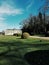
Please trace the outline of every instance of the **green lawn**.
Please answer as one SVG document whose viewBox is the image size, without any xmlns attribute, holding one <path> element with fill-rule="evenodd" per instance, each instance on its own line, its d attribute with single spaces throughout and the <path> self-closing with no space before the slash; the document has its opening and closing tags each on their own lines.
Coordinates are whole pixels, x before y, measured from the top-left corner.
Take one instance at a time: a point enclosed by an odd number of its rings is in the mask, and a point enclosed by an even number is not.
<svg viewBox="0 0 49 65">
<path fill-rule="evenodd" d="M 4 36 L 0 35 L 0 65 L 28 65 L 26 61 L 25 62 L 24 57 L 25 53 L 38 50 L 49 50 L 49 40 L 36 39 L 34 38 L 35 39 L 31 38 L 25 39 L 21 39 L 21 37 L 11 36 Z"/>
</svg>

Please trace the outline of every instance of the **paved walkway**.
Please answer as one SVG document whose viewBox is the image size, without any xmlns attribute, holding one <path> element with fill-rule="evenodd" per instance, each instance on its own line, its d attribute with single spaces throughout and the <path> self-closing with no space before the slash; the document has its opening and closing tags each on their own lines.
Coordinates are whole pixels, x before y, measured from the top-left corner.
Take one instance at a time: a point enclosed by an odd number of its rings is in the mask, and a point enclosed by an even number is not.
<svg viewBox="0 0 49 65">
<path fill-rule="evenodd" d="M 45 37 L 35 36 L 30 36 L 30 38 L 37 38 L 47 40 L 49 40 L 49 37 Z"/>
</svg>

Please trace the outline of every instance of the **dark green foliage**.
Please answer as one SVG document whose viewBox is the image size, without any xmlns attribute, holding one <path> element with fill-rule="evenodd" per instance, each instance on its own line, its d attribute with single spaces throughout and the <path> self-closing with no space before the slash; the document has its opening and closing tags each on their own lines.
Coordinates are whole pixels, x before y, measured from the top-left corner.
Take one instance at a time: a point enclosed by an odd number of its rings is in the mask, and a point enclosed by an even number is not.
<svg viewBox="0 0 49 65">
<path fill-rule="evenodd" d="M 22 35 L 18 33 L 14 33 L 16 34 L 13 34 L 13 36 L 20 36 Z"/>
<path fill-rule="evenodd" d="M 31 65 L 49 65 L 49 50 L 37 50 L 39 51 L 29 52 L 24 55 L 25 60 Z"/>
<path fill-rule="evenodd" d="M 28 32 L 30 35 L 39 34 L 45 35 L 46 33 L 49 29 L 48 30 L 49 26 L 47 22 L 46 22 L 42 13 L 40 11 L 38 15 L 39 16 L 30 16 L 29 18 L 22 22 L 24 22 L 22 25 L 22 34 L 24 32 Z"/>
</svg>

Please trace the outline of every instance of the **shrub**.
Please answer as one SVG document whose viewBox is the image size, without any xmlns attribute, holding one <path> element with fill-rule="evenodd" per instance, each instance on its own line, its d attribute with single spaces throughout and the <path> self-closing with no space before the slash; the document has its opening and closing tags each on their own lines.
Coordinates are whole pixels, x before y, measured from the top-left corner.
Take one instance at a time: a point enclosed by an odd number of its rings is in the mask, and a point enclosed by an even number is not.
<svg viewBox="0 0 49 65">
<path fill-rule="evenodd" d="M 17 36 L 16 32 L 15 34 L 14 32 L 13 36 Z"/>
<path fill-rule="evenodd" d="M 12 35 L 16 36 L 20 36 L 22 35 L 18 33 L 16 33 Z"/>
<path fill-rule="evenodd" d="M 49 37 L 49 31 L 46 32 L 46 37 Z"/>
<path fill-rule="evenodd" d="M 22 35 L 18 33 L 17 36 L 21 36 Z"/>
<path fill-rule="evenodd" d="M 23 34 L 23 39 L 26 39 L 30 36 L 29 33 L 25 32 Z"/>
</svg>

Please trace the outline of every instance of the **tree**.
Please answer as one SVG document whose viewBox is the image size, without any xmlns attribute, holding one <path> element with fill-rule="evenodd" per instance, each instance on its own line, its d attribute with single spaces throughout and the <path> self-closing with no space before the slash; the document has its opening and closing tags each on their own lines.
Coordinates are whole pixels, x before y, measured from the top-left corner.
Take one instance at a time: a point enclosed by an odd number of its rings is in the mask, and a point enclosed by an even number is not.
<svg viewBox="0 0 49 65">
<path fill-rule="evenodd" d="M 42 14 L 43 13 L 39 12 L 39 19 L 41 23 L 42 21 Z"/>
<path fill-rule="evenodd" d="M 40 29 L 40 33 L 43 34 L 45 31 L 45 24 L 43 20 L 42 14 L 43 13 L 39 12 L 39 23 L 40 21 L 39 25 Z"/>
<path fill-rule="evenodd" d="M 30 16 L 28 19 L 24 20 L 22 26 L 22 31 L 24 32 L 28 32 L 31 36 L 33 33 L 33 29 L 34 25 L 33 20 L 33 16 Z"/>
</svg>

